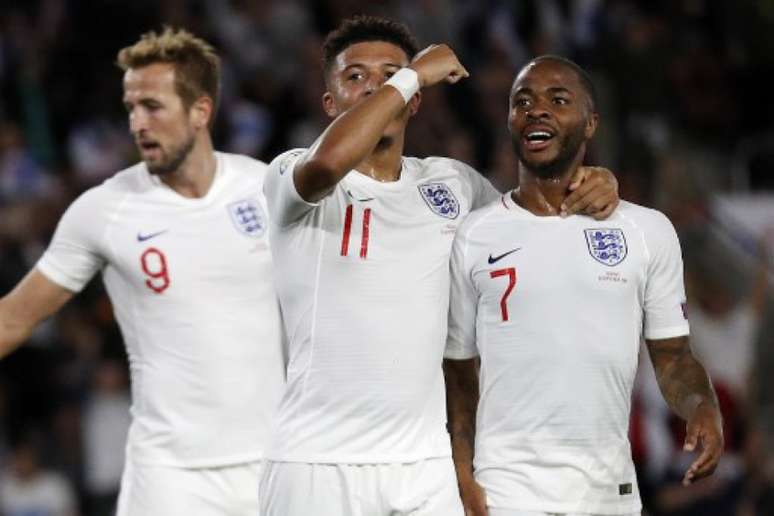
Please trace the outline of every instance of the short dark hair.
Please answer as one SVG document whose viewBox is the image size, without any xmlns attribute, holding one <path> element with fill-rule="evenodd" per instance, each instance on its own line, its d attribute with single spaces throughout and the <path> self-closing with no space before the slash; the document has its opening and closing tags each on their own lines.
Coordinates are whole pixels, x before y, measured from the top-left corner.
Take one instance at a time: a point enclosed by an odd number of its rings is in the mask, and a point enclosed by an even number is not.
<svg viewBox="0 0 774 516">
<path fill-rule="evenodd" d="M 344 20 L 338 27 L 327 35 L 324 41 L 322 63 L 324 72 L 328 72 L 339 54 L 351 45 L 362 42 L 381 41 L 393 44 L 401 48 L 410 60 L 418 53 L 419 49 L 418 43 L 405 24 L 390 19 L 374 16 L 358 15 Z"/>
<path fill-rule="evenodd" d="M 575 73 L 588 96 L 591 102 L 591 107 L 592 111 L 596 111 L 597 101 L 597 94 L 596 89 L 588 73 L 574 61 L 559 55 L 542 55 L 532 60 L 523 67 L 522 70 L 531 64 L 535 64 L 546 61 L 553 61 L 569 68 Z"/>
</svg>

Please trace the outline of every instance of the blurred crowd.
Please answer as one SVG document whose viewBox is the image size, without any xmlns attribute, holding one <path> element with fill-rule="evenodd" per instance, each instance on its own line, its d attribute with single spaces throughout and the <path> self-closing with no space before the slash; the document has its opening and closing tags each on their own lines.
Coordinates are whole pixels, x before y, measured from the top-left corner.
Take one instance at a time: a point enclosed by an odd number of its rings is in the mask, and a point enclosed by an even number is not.
<svg viewBox="0 0 774 516">
<path fill-rule="evenodd" d="M 624 199 L 665 211 L 679 230 L 685 257 L 692 344 L 713 378 L 725 417 L 726 452 L 716 476 L 685 489 L 678 483 L 691 458 L 681 450 L 684 430 L 662 401 L 645 353 L 633 402 L 631 435 L 647 515 L 748 516 L 774 514 L 774 295 L 774 108 L 763 78 L 774 76 L 774 2 L 751 0 L 389 0 L 371 2 L 346 0 L 4 0 L 0 20 L 0 293 L 9 291 L 44 251 L 62 211 L 80 192 L 137 160 L 121 101 L 121 71 L 114 65 L 116 52 L 148 30 L 167 24 L 186 28 L 213 43 L 223 58 L 223 96 L 214 133 L 217 149 L 251 155 L 267 161 L 286 148 L 309 145 L 328 123 L 319 103 L 324 89 L 320 64 L 321 39 L 345 17 L 357 13 L 388 15 L 407 23 L 423 45 L 446 41 L 457 51 L 472 77 L 457 85 L 425 90 L 419 115 L 409 124 L 407 154 L 451 156 L 471 164 L 502 190 L 515 187 L 515 161 L 505 123 L 508 94 L 516 70 L 533 56 L 548 53 L 569 56 L 590 71 L 599 92 L 602 122 L 588 161 L 616 171 Z M 122 341 L 100 282 L 96 281 L 54 319 L 44 325 L 21 350 L 0 363 L 0 516 L 36 515 L 101 516 L 111 514 L 120 479 L 130 403 L 129 382 Z"/>
</svg>

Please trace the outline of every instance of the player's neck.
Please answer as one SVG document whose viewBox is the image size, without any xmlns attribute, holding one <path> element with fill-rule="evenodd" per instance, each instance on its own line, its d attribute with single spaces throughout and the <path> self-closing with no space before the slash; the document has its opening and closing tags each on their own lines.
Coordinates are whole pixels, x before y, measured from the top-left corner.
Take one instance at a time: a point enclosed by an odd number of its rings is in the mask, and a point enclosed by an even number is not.
<svg viewBox="0 0 774 516">
<path fill-rule="evenodd" d="M 401 169 L 401 162 L 403 147 L 403 133 L 398 137 L 393 137 L 383 138 L 377 145 L 373 152 L 354 168 L 356 171 L 373 179 L 380 182 L 392 182 L 400 179 Z"/>
<path fill-rule="evenodd" d="M 519 168 L 519 189 L 514 191 L 512 195 L 514 202 L 537 216 L 555 216 L 560 214 L 562 203 L 568 194 L 572 176 L 577 168 L 575 163 L 566 171 L 556 178 L 542 178 L 526 168 L 522 163 Z"/>
<path fill-rule="evenodd" d="M 200 198 L 205 196 L 211 187 L 214 180 L 217 165 L 211 140 L 208 136 L 199 138 L 188 156 L 178 170 L 160 177 L 162 181 L 181 196 L 189 198 Z"/>
</svg>

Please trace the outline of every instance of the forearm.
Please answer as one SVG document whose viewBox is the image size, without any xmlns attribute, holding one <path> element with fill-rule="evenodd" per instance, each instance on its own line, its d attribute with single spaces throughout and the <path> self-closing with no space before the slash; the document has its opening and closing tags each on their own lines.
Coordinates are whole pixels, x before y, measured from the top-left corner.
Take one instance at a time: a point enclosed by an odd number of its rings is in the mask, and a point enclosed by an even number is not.
<svg viewBox="0 0 774 516">
<path fill-rule="evenodd" d="M 371 154 L 376 147 L 389 123 L 397 117 L 406 106 L 403 98 L 397 90 L 390 86 L 383 86 L 371 95 L 355 106 L 342 114 L 332 122 L 313 145 L 308 153 L 296 166 L 294 178 L 298 192 L 308 201 L 315 201 L 332 188 L 348 173 Z"/>
<path fill-rule="evenodd" d="M 448 428 L 451 439 L 453 458 L 459 481 L 472 478 L 475 443 L 475 435 L 476 413 L 479 395 L 478 382 L 475 359 L 468 360 L 444 360 L 444 371 L 446 383 L 448 423 Z"/>
<path fill-rule="evenodd" d="M 692 353 L 686 337 L 675 339 L 668 339 L 656 341 L 647 341 L 660 389 L 667 403 L 681 418 L 688 420 L 702 402 L 717 407 L 718 402 L 708 374 L 702 365 Z"/>
<path fill-rule="evenodd" d="M 0 300 L 0 359 L 2 359 L 14 351 L 24 342 L 29 338 L 32 329 L 21 326 L 13 323 L 7 309 L 8 301 L 4 298 Z"/>
</svg>

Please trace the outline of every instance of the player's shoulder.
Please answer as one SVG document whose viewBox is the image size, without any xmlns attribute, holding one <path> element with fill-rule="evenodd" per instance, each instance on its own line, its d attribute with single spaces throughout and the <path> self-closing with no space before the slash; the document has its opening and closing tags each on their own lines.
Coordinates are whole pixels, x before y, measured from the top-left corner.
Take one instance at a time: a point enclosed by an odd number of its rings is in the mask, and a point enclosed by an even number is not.
<svg viewBox="0 0 774 516">
<path fill-rule="evenodd" d="M 94 186 L 86 190 L 81 194 L 80 198 L 90 199 L 93 202 L 100 200 L 114 201 L 118 197 L 134 194 L 140 194 L 151 189 L 153 184 L 148 180 L 148 174 L 146 166 L 143 162 L 139 162 L 116 173 L 112 176 L 106 179 L 100 184 Z"/>
<path fill-rule="evenodd" d="M 472 177 L 478 176 L 478 172 L 468 165 L 458 160 L 451 158 L 435 156 L 425 157 L 426 158 L 408 157 L 403 158 L 409 164 L 417 168 L 421 169 L 424 175 L 432 175 L 436 174 L 440 175 L 457 176 L 469 181 Z"/>
<path fill-rule="evenodd" d="M 285 151 L 276 156 L 269 164 L 269 168 L 273 171 L 277 170 L 280 174 L 284 174 L 290 164 L 292 163 L 302 155 L 307 152 L 308 148 L 294 148 Z"/>
<path fill-rule="evenodd" d="M 499 198 L 479 208 L 472 210 L 461 223 L 457 231 L 457 235 L 462 234 L 468 236 L 473 233 L 481 230 L 496 222 L 504 212 L 505 208 L 502 199 Z"/>
<path fill-rule="evenodd" d="M 624 200 L 622 200 L 614 213 L 615 216 L 626 219 L 631 219 L 635 224 L 651 226 L 658 228 L 662 228 L 666 226 L 672 227 L 672 223 L 664 213 L 658 210 Z"/>
<path fill-rule="evenodd" d="M 268 166 L 266 163 L 253 157 L 242 154 L 229 153 L 216 150 L 215 155 L 231 168 L 240 171 L 257 173 L 264 174 Z"/>
</svg>

